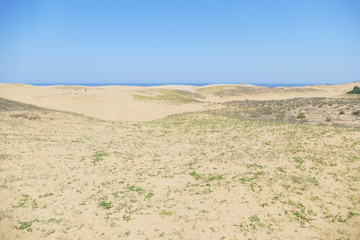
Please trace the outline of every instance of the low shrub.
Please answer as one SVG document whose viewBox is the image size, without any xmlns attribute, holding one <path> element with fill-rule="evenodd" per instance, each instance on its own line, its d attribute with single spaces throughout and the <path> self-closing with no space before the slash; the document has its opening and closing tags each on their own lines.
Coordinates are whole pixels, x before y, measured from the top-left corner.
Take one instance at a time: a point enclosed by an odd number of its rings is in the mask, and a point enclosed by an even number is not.
<svg viewBox="0 0 360 240">
<path fill-rule="evenodd" d="M 360 88 L 358 86 L 354 86 L 353 90 L 349 91 L 348 94 L 360 94 Z"/>
</svg>

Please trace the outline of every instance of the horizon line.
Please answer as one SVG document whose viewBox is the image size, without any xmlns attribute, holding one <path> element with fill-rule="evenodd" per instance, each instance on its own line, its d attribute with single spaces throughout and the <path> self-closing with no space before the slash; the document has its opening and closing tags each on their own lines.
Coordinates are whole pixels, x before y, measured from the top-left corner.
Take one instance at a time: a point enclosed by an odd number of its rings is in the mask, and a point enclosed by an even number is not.
<svg viewBox="0 0 360 240">
<path fill-rule="evenodd" d="M 91 87 L 110 86 L 133 86 L 140 87 L 163 86 L 170 86 L 174 85 L 187 86 L 197 86 L 222 85 L 252 85 L 260 87 L 299 87 L 319 85 L 338 85 L 352 83 L 360 82 L 360 79 L 355 81 L 348 82 L 342 83 L 215 83 L 211 82 L 207 83 L 80 83 L 82 82 L 76 83 L 69 83 L 65 82 L 59 83 L 60 82 L 48 83 L 32 83 L 10 82 L 0 82 L 0 83 L 5 84 L 20 84 L 36 86 L 87 86 Z"/>
</svg>

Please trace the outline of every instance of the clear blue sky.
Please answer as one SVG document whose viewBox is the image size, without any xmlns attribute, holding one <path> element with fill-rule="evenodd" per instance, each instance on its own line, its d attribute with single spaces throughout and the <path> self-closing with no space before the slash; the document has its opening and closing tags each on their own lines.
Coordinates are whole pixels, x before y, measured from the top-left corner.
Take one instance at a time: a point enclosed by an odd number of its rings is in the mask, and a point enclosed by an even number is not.
<svg viewBox="0 0 360 240">
<path fill-rule="evenodd" d="M 266 0 L 262 1 L 252 0 L 245 1 L 227 0 L 130 0 L 126 1 L 56 0 L 33 1 L 29 0 L 0 0 L 0 82 L 37 83 L 86 83 L 90 84 L 99 83 L 139 84 L 144 83 L 272 83 L 341 83 L 360 80 L 360 0 Z"/>
</svg>

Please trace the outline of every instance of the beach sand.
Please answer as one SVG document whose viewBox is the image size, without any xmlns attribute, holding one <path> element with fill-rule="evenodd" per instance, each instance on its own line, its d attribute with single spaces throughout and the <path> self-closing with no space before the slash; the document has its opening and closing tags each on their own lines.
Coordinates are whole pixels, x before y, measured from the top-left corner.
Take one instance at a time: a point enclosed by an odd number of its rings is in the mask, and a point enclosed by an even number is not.
<svg viewBox="0 0 360 240">
<path fill-rule="evenodd" d="M 350 84 L 270 88 L 247 85 L 176 86 L 146 87 L 116 86 L 89 87 L 79 86 L 35 86 L 20 84 L 0 84 L 0 239 L 237 239 L 360 239 L 360 97 L 346 93 L 359 83 Z"/>
</svg>

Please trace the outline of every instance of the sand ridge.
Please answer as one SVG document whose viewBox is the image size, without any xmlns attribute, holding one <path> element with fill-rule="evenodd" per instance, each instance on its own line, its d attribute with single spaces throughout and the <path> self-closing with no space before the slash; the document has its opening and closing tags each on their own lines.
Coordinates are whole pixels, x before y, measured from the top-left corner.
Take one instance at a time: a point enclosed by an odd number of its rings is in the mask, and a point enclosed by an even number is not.
<svg viewBox="0 0 360 240">
<path fill-rule="evenodd" d="M 80 113 L 90 116 L 105 120 L 120 121 L 147 121 L 162 118 L 172 114 L 186 112 L 191 112 L 214 109 L 220 103 L 237 100 L 273 100 L 290 99 L 298 97 L 308 98 L 313 97 L 337 97 L 343 95 L 353 87 L 357 83 L 348 83 L 350 84 L 312 86 L 288 88 L 284 87 L 271 88 L 263 87 L 258 87 L 251 85 L 212 85 L 199 87 L 195 86 L 175 85 L 146 87 L 130 86 L 101 86 L 97 87 L 81 86 L 35 86 L 23 84 L 0 84 L 0 97 L 25 103 L 53 109 Z M 196 102 L 184 105 L 180 96 L 174 96 L 173 92 L 178 90 L 196 94 L 200 94 L 202 98 L 195 98 Z M 166 90 L 168 91 L 162 99 L 156 99 L 146 98 L 148 92 L 159 91 Z M 133 96 L 146 95 L 142 100 L 137 99 Z M 164 100 L 162 101 L 151 101 L 153 100 Z M 169 102 L 167 99 L 174 100 Z"/>
</svg>

